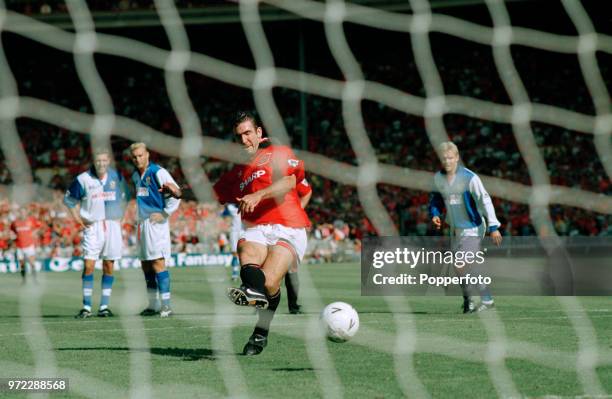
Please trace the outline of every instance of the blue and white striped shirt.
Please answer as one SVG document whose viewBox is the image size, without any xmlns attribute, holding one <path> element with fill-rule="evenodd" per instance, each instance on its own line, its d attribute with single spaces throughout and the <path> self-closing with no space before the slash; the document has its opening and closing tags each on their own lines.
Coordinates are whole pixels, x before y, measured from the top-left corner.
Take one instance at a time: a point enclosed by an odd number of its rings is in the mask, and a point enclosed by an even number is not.
<svg viewBox="0 0 612 399">
<path fill-rule="evenodd" d="M 93 167 L 88 170 L 78 175 L 73 181 L 65 194 L 63 202 L 68 208 L 73 208 L 80 204 L 80 214 L 81 218 L 87 221 L 92 222 L 103 220 L 117 220 L 123 217 L 126 203 L 129 198 L 128 191 L 124 179 L 115 169 L 109 168 L 104 179 L 100 180 Z"/>
</svg>

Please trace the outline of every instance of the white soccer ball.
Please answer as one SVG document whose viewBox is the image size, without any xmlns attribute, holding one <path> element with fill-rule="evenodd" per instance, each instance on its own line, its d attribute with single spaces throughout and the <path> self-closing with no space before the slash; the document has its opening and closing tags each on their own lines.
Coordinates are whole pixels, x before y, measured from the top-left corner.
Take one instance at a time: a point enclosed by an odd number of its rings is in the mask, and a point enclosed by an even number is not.
<svg viewBox="0 0 612 399">
<path fill-rule="evenodd" d="M 342 302 L 335 302 L 326 306 L 321 313 L 321 320 L 325 333 L 329 340 L 336 342 L 345 342 L 352 338 L 357 332 L 359 328 L 359 316 L 355 309 L 349 304 Z"/>
</svg>

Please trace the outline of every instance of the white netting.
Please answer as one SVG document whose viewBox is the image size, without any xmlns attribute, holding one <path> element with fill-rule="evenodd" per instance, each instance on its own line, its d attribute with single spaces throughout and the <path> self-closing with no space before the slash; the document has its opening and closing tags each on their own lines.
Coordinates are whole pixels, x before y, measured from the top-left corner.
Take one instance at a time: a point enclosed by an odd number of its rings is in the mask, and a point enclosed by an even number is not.
<svg viewBox="0 0 612 399">
<path fill-rule="evenodd" d="M 193 51 L 175 2 L 159 0 L 154 3 L 171 46 L 169 51 L 133 39 L 97 32 L 86 2 L 71 0 L 66 3 L 75 28 L 74 34 L 6 9 L 0 0 L 0 29 L 73 54 L 78 77 L 93 106 L 94 114 L 82 113 L 32 97 L 20 96 L 2 46 L 0 52 L 0 144 L 14 182 L 12 196 L 26 202 L 32 198 L 32 174 L 16 128 L 16 118 L 29 118 L 91 135 L 92 147 L 110 147 L 111 134 L 133 141 L 146 141 L 154 151 L 178 158 L 197 199 L 211 199 L 210 184 L 199 161 L 202 155 L 236 162 L 237 148 L 233 144 L 204 135 L 187 89 L 184 72 L 189 71 L 252 90 L 256 105 L 268 131 L 283 142 L 290 142 L 272 88 L 281 87 L 341 101 L 346 131 L 358 165 L 352 166 L 312 152 L 300 151 L 309 171 L 340 183 L 356 186 L 365 213 L 381 235 L 396 235 L 397 231 L 375 188 L 381 183 L 424 191 L 429 189 L 433 173 L 379 163 L 363 122 L 362 102 L 368 100 L 424 119 L 428 137 L 433 146 L 448 140 L 443 117 L 452 113 L 510 125 L 529 173 L 531 186 L 483 175 L 483 182 L 493 196 L 529 205 L 536 232 L 554 232 L 548 210 L 550 204 L 566 205 L 612 215 L 612 199 L 593 192 L 552 184 L 530 124 L 538 122 L 593 135 L 599 159 L 608 176 L 612 176 L 612 118 L 609 94 L 598 65 L 597 52 L 612 54 L 612 37 L 596 32 L 587 13 L 578 1 L 566 0 L 562 3 L 579 35 L 567 36 L 513 26 L 503 0 L 486 1 L 493 23 L 492 28 L 434 12 L 426 0 L 411 0 L 412 15 L 388 12 L 340 1 L 272 0 L 264 2 L 307 19 L 323 22 L 327 43 L 346 80 L 338 80 L 277 66 L 262 25 L 258 0 L 240 0 L 240 18 L 257 68 L 250 69 Z M 406 299 L 393 298 L 386 301 L 395 317 L 397 336 L 372 335 L 366 327 L 356 342 L 394 355 L 396 376 L 406 397 L 427 397 L 429 393 L 415 372 L 412 357 L 417 352 L 439 353 L 460 359 L 484 362 L 499 396 L 520 396 L 504 361 L 509 356 L 556 368 L 576 371 L 586 395 L 605 394 L 594 368 L 612 363 L 612 352 L 597 346 L 594 330 L 579 302 L 572 297 L 560 300 L 578 336 L 579 348 L 577 355 L 559 351 L 549 352 L 526 342 L 508 341 L 499 316 L 481 317 L 489 338 L 486 351 L 479 350 L 481 345 L 432 335 L 419 337 Z M 163 70 L 170 101 L 183 135 L 177 138 L 115 113 L 110 94 L 96 68 L 95 53 L 127 58 Z M 512 44 L 578 56 L 580 67 L 595 107 L 595 116 L 531 101 L 510 53 Z M 432 32 L 442 33 L 491 47 L 496 68 L 512 104 L 508 105 L 445 93 L 429 39 Z M 345 37 L 344 22 L 409 34 L 416 64 L 426 93 L 423 98 L 383 84 L 367 80 Z M 24 291 L 22 311 L 24 331 L 36 331 L 27 342 L 36 356 L 36 372 L 47 375 L 67 376 L 92 384 L 102 384 L 74 371 L 57 369 L 42 324 L 28 324 L 37 314 L 39 295 Z M 341 397 L 343 388 L 316 325 L 316 316 L 312 316 L 304 332 L 309 356 L 326 397 Z M 131 397 L 149 397 L 151 388 L 148 352 L 141 351 L 146 342 L 142 324 L 128 319 L 123 324 L 130 348 L 140 348 L 131 352 Z M 235 323 L 232 310 L 215 300 L 215 326 L 211 342 L 220 349 L 232 349 L 227 333 Z M 249 394 L 237 360 L 229 356 L 218 363 L 230 397 Z M 316 293 L 307 269 L 303 268 L 304 291 Z M 318 295 L 307 295 L 308 307 L 323 308 Z"/>
</svg>

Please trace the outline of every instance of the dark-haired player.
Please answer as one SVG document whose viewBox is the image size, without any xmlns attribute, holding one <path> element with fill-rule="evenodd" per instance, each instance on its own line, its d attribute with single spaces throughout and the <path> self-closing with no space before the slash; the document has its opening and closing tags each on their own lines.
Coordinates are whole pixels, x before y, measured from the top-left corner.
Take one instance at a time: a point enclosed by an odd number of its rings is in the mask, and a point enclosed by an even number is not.
<svg viewBox="0 0 612 399">
<path fill-rule="evenodd" d="M 245 228 L 238 243 L 238 251 L 241 267 L 240 275 L 242 282 L 241 288 L 228 288 L 228 297 L 237 305 L 258 307 L 258 322 L 243 351 L 244 355 L 257 355 L 266 347 L 271 321 L 280 301 L 280 283 L 294 263 L 302 261 L 307 242 L 306 228 L 311 225 L 301 204 L 295 184 L 303 180 L 304 172 L 303 162 L 297 159 L 292 150 L 286 146 L 272 144 L 268 139 L 263 137 L 263 130 L 252 113 L 240 112 L 234 117 L 233 126 L 235 138 L 242 144 L 246 158 L 244 164 L 238 165 L 221 177 L 213 187 L 221 203 L 234 202 L 238 204 Z"/>
</svg>

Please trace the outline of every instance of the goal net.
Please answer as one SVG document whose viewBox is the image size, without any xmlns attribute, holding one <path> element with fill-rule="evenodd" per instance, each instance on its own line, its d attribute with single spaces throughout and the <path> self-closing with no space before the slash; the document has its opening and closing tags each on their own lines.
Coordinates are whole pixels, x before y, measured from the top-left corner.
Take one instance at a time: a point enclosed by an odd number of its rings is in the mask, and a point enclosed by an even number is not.
<svg viewBox="0 0 612 399">
<path fill-rule="evenodd" d="M 219 173 L 206 165 L 217 160 L 239 163 L 238 146 L 224 139 L 228 123 L 211 116 L 216 111 L 252 103 L 269 135 L 285 143 L 291 143 L 320 188 L 334 193 L 314 204 L 322 218 L 333 218 L 335 209 L 326 209 L 326 201 L 357 220 L 364 217 L 378 236 L 399 235 L 398 211 L 410 203 L 397 200 L 402 196 L 422 196 L 429 191 L 438 160 L 434 150 L 442 141 L 457 141 L 465 164 L 479 161 L 479 173 L 490 194 L 509 215 L 505 223 L 514 226 L 516 234 L 555 235 L 569 216 L 594 220 L 597 224 L 576 227 L 576 231 L 602 235 L 610 231 L 612 208 L 609 180 L 612 175 L 612 120 L 609 89 L 612 36 L 599 30 L 588 3 L 566 0 L 559 3 L 528 1 L 538 9 L 550 7 L 566 17 L 549 31 L 513 24 L 510 11 L 513 2 L 486 0 L 483 16 L 471 18 L 468 12 L 451 12 L 425 0 L 389 1 L 379 8 L 376 1 L 236 0 L 245 43 L 235 48 L 253 56 L 247 67 L 197 50 L 196 40 L 224 40 L 214 36 L 190 37 L 183 15 L 173 1 L 156 0 L 153 5 L 168 45 L 151 44 L 146 38 L 99 30 L 87 2 L 68 0 L 65 6 L 73 28 L 68 30 L 12 10 L 0 0 L 0 34 L 30 39 L 38 45 L 72 54 L 74 75 L 68 85 L 81 85 L 89 104 L 75 109 L 69 93 L 55 93 L 56 102 L 21 93 L 22 82 L 6 46 L 0 46 L 0 142 L 6 183 L 2 194 L 13 203 L 27 204 L 40 195 L 31 161 L 34 155 L 23 120 L 39 123 L 48 134 L 83 135 L 92 148 L 113 148 L 113 143 L 144 142 L 178 170 L 200 203 L 212 202 L 211 184 Z M 416 371 L 413 359 L 420 352 L 437 353 L 485 364 L 498 396 L 515 397 L 522 395 L 504 361 L 510 357 L 565 370 L 575 371 L 586 395 L 606 395 L 595 368 L 612 363 L 612 354 L 598 346 L 595 330 L 580 302 L 571 296 L 558 299 L 577 337 L 577 353 L 544 350 L 531 343 L 506 339 L 506 325 L 494 311 L 481 318 L 489 340 L 484 344 L 419 333 L 407 298 L 385 298 L 397 333 L 394 337 L 365 324 L 356 342 L 392 355 L 398 383 L 405 397 L 427 397 L 431 395 Z M 25 373 L 49 376 L 71 375 L 74 387 L 105 383 L 75 370 L 59 369 L 42 319 L 41 290 L 26 286 L 20 295 L 21 325 L 36 362 L 35 370 L 15 364 L 8 365 Z M 121 84 L 111 88 L 99 67 L 106 56 L 146 65 L 166 105 L 159 109 L 173 113 L 170 123 L 151 110 L 139 115 L 139 104 L 120 103 Z M 264 10 L 283 13 L 290 20 L 318 24 L 320 31 L 314 48 L 324 48 L 335 68 L 284 64 L 284 50 L 276 51 L 274 29 L 267 26 Z M 304 330 L 286 330 L 307 342 L 307 354 L 325 397 L 342 397 L 344 387 L 318 326 L 318 314 L 307 315 Z M 147 342 L 144 324 L 139 319 L 121 318 L 130 351 L 130 396 L 150 397 L 152 387 L 151 352 L 143 349 Z M 397 34 L 403 44 L 390 57 L 411 58 L 403 71 L 359 56 L 377 43 L 354 44 L 349 33 L 360 28 Z M 211 338 L 215 350 L 232 352 L 231 329 L 243 320 L 225 301 L 223 284 L 210 284 L 214 293 Z M 249 396 L 244 374 L 235 356 L 222 356 L 217 364 L 229 396 Z M 325 306 L 306 266 L 300 270 L 306 308 L 321 309 Z M 143 282 L 127 278 L 121 303 L 138 304 Z M 544 83 L 548 73 L 580 90 L 574 92 Z M 300 96 L 305 96 L 307 123 L 298 128 Z M 201 117 L 202 97 L 213 103 L 205 124 Z M 28 84 L 41 85 L 55 77 L 50 73 Z M 204 83 L 190 87 L 200 76 L 217 82 L 217 86 Z M 545 54 L 551 55 L 543 71 L 535 64 Z M 197 302 L 179 298 L 179 303 L 196 310 Z M 481 60 L 463 67 L 459 64 L 475 56 Z M 491 81 L 478 77 L 488 72 L 496 76 Z M 212 280 L 219 277 L 214 271 L 205 271 Z M 123 311 L 139 311 L 127 304 Z"/>
</svg>

